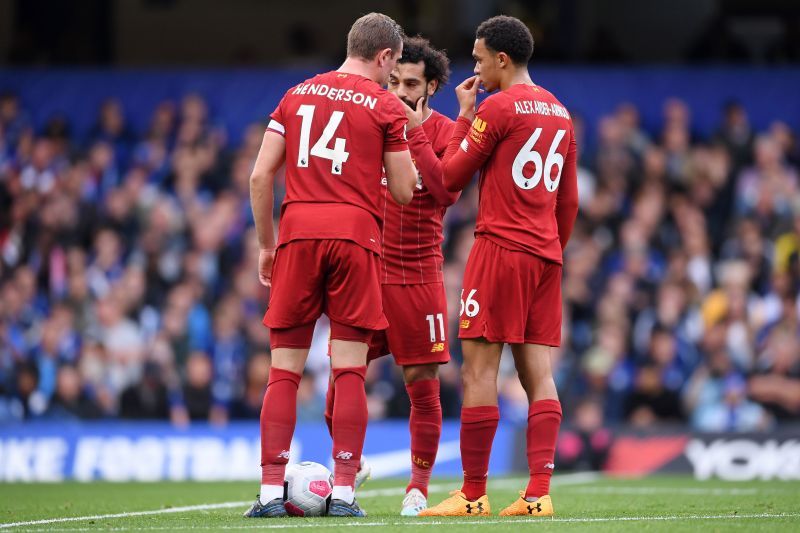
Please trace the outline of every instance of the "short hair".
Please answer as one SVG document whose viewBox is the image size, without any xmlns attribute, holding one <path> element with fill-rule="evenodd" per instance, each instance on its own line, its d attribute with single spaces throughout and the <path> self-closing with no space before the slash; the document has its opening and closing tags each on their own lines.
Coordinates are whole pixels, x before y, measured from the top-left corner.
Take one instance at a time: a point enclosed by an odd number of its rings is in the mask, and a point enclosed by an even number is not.
<svg viewBox="0 0 800 533">
<path fill-rule="evenodd" d="M 383 14 L 373 12 L 361 17 L 354 22 L 348 34 L 347 41 L 347 56 L 371 61 L 380 51 L 388 48 L 395 52 L 399 51 L 403 41 L 404 33 L 401 27 L 391 18 Z"/>
<path fill-rule="evenodd" d="M 433 48 L 430 42 L 426 39 L 419 36 L 404 39 L 403 54 L 399 61 L 401 64 L 424 62 L 424 76 L 427 82 L 437 80 L 436 92 L 448 82 L 450 74 L 450 63 L 449 59 L 444 51 Z"/>
<path fill-rule="evenodd" d="M 527 65 L 533 53 L 534 47 L 534 42 L 530 31 L 524 23 L 515 17 L 500 15 L 488 19 L 480 24 L 476 31 L 476 39 L 484 39 L 486 46 L 494 51 L 506 53 L 515 65 Z"/>
</svg>

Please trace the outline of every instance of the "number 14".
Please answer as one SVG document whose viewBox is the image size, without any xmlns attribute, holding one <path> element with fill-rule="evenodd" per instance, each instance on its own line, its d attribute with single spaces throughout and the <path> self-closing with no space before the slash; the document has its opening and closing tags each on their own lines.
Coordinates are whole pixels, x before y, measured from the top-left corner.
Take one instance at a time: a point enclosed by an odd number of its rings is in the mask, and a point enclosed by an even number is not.
<svg viewBox="0 0 800 533">
<path fill-rule="evenodd" d="M 344 111 L 334 111 L 317 142 L 309 149 L 311 128 L 315 110 L 315 105 L 301 105 L 296 114 L 302 117 L 297 167 L 304 168 L 309 167 L 309 155 L 314 156 L 331 161 L 331 173 L 335 175 L 342 175 L 342 165 L 349 159 L 349 153 L 345 149 L 345 138 L 333 137 L 344 116 Z M 334 139 L 334 147 L 329 149 L 328 145 Z"/>
<path fill-rule="evenodd" d="M 431 342 L 436 342 L 435 320 L 438 320 L 440 336 L 441 336 L 441 342 L 444 342 L 446 340 L 445 335 L 445 330 L 443 317 L 443 313 L 439 313 L 434 316 L 433 314 L 426 315 L 426 319 L 429 323 L 430 339 Z"/>
</svg>

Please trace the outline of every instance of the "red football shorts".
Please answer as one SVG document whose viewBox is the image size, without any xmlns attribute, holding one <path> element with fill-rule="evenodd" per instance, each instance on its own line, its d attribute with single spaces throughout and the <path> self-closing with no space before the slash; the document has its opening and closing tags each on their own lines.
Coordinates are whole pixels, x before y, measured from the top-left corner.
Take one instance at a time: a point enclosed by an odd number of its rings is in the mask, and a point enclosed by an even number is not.
<svg viewBox="0 0 800 533">
<path fill-rule="evenodd" d="M 374 253 L 350 241 L 334 239 L 292 241 L 278 248 L 272 271 L 272 287 L 270 293 L 269 304 L 263 323 L 270 328 L 293 328 L 316 321 L 323 312 L 332 320 L 347 326 L 372 330 L 382 330 L 388 326 L 382 305 L 380 278 L 380 258 Z"/>
<path fill-rule="evenodd" d="M 391 353 L 397 364 L 403 366 L 435 363 L 444 364 L 450 360 L 449 345 L 447 338 L 447 306 L 446 295 L 443 283 L 409 285 L 382 285 L 384 311 L 389 321 L 388 329 L 373 334 L 368 357 L 369 361 Z"/>
<path fill-rule="evenodd" d="M 485 238 L 478 237 L 471 251 L 466 267 L 462 288 L 459 323 L 459 339 L 485 338 L 488 342 L 522 343 L 559 346 L 561 338 L 562 304 L 561 297 L 561 265 L 544 260 L 535 255 L 506 249 Z"/>
</svg>

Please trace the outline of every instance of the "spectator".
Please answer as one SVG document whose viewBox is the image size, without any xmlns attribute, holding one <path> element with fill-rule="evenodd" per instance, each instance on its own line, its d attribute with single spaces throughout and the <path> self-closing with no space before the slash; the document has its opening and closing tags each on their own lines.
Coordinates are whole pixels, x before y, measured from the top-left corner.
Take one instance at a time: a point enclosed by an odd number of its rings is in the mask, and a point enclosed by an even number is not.
<svg viewBox="0 0 800 533">
<path fill-rule="evenodd" d="M 745 108 L 739 102 L 731 101 L 725 104 L 723 114 L 723 121 L 714 137 L 714 139 L 722 144 L 731 155 L 735 169 L 740 169 L 750 163 L 752 159 L 752 148 L 754 137 Z"/>
<path fill-rule="evenodd" d="M 789 329 L 780 327 L 773 330 L 765 348 L 758 358 L 754 374 L 749 378 L 747 386 L 750 397 L 761 404 L 779 420 L 796 420 L 800 413 L 800 343 L 797 337 L 797 328 Z"/>
<path fill-rule="evenodd" d="M 705 432 L 749 432 L 767 429 L 770 425 L 770 421 L 765 410 L 759 405 L 747 399 L 746 382 L 742 374 L 735 369 L 730 359 L 721 347 L 709 354 L 705 363 L 697 369 L 687 385 L 684 399 L 687 412 L 691 413 L 690 421 L 694 430 Z"/>
<path fill-rule="evenodd" d="M 556 459 L 561 467 L 566 470 L 587 470 L 600 471 L 604 466 L 610 450 L 612 441 L 611 432 L 604 426 L 603 411 L 598 398 L 588 398 L 580 401 L 575 407 L 572 424 L 561 431 L 559 435 Z"/>
<path fill-rule="evenodd" d="M 96 123 L 80 146 L 67 119 L 53 114 L 37 133 L 19 96 L 0 94 L 0 420 L 53 416 L 155 418 L 179 424 L 258 417 L 269 364 L 269 332 L 260 324 L 268 294 L 256 279 L 258 252 L 249 204 L 249 175 L 263 135 L 263 123 L 248 125 L 238 146 L 231 146 L 212 109 L 199 93 L 156 104 L 145 132 L 135 132 L 126 119 L 132 103 L 109 99 L 98 110 Z M 692 110 L 683 100 L 666 99 L 661 121 L 645 127 L 634 104 L 623 103 L 593 123 L 574 115 L 578 139 L 597 138 L 596 148 L 580 140 L 580 216 L 564 258 L 564 346 L 553 357 L 554 374 L 564 405 L 572 405 L 579 452 L 572 460 L 596 466 L 603 452 L 592 436 L 607 425 L 632 422 L 639 426 L 688 419 L 697 429 L 758 430 L 798 417 L 800 266 L 800 154 L 795 132 L 782 121 L 757 131 L 741 103 L 726 105 L 718 131 L 703 139 L 692 124 Z M 457 333 L 458 293 L 473 234 L 479 188 L 471 186 L 446 214 L 444 279 L 449 295 L 450 339 Z M 370 417 L 408 417 L 404 387 L 390 357 L 372 363 L 367 378 Z M 303 382 L 301 416 L 316 417 L 329 370 L 326 323 L 320 322 Z M 453 362 L 441 368 L 443 415 L 459 416 L 459 343 L 453 342 Z M 509 374 L 501 381 L 503 414 L 522 420 L 519 389 Z M 277 176 L 276 207 L 285 194 L 285 180 Z"/>
<path fill-rule="evenodd" d="M 186 363 L 186 376 L 184 385 L 182 389 L 182 401 L 190 420 L 195 421 L 209 420 L 212 413 L 213 402 L 212 387 L 213 370 L 211 361 L 207 354 L 200 352 L 193 352 L 189 357 Z"/>
<path fill-rule="evenodd" d="M 81 375 L 76 367 L 69 365 L 64 365 L 58 370 L 55 394 L 46 414 L 49 417 L 60 420 L 72 418 L 81 419 L 95 419 L 101 417 L 101 410 L 85 391 L 83 387 Z"/>
<path fill-rule="evenodd" d="M 168 390 L 162 376 L 162 369 L 156 363 L 148 363 L 144 365 L 141 380 L 127 387 L 121 394 L 119 412 L 120 418 L 137 419 L 155 419 L 166 420 L 170 418 L 170 406 Z"/>
</svg>

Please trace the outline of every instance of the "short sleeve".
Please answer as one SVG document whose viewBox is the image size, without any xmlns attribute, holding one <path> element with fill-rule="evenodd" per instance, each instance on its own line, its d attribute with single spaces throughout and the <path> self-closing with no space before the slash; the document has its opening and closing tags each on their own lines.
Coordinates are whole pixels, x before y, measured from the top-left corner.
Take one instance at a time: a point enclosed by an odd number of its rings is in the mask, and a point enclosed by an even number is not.
<svg viewBox="0 0 800 533">
<path fill-rule="evenodd" d="M 479 156 L 479 158 L 485 160 L 491 155 L 497 142 L 502 138 L 503 125 L 502 116 L 502 107 L 499 99 L 490 97 L 481 104 L 477 110 L 476 115 L 466 136 L 462 144 L 462 149 L 466 152 Z"/>
<path fill-rule="evenodd" d="M 384 152 L 396 152 L 408 150 L 408 146 L 406 132 L 407 119 L 400 100 L 392 94 L 386 93 L 383 98 L 381 120 L 385 127 L 384 148 Z"/>
<path fill-rule="evenodd" d="M 285 124 L 283 114 L 284 102 L 287 96 L 284 96 L 279 103 L 275 110 L 270 115 L 270 120 L 266 129 L 277 133 L 285 137 Z"/>
</svg>

